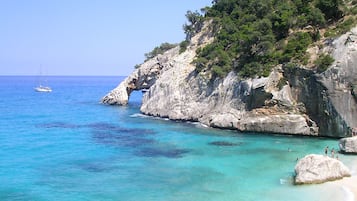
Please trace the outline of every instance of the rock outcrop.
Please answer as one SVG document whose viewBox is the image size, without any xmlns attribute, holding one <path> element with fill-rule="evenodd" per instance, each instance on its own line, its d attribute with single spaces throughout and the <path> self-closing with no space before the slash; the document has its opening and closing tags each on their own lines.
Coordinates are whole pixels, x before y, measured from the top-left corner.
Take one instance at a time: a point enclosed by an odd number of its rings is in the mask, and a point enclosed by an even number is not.
<svg viewBox="0 0 357 201">
<path fill-rule="evenodd" d="M 132 90 L 148 89 L 148 92 L 144 94 L 141 109 L 144 114 L 178 120 L 198 121 L 212 127 L 232 129 L 244 131 L 279 133 L 341 137 L 351 136 L 351 129 L 357 126 L 357 107 L 352 85 L 357 87 L 357 42 L 349 42 L 348 37 L 353 38 L 356 32 L 357 28 L 330 43 L 329 48 L 325 50 L 331 53 L 335 59 L 333 66 L 322 74 L 316 74 L 313 69 L 297 68 L 292 69 L 282 66 L 277 66 L 268 77 L 244 79 L 240 79 L 233 71 L 224 78 L 214 78 L 210 72 L 206 71 L 197 72 L 192 62 L 196 55 L 196 50 L 210 43 L 214 39 L 210 30 L 210 23 L 206 23 L 201 31 L 192 38 L 185 52 L 180 52 L 179 47 L 174 48 L 161 55 L 147 61 L 138 68 L 115 89 L 102 99 L 102 103 L 125 105 Z"/>
<path fill-rule="evenodd" d="M 298 161 L 297 165 L 295 167 L 295 174 L 296 172 L 295 180 L 295 184 L 311 184 L 324 183 L 324 182 L 336 180 L 351 176 L 350 170 L 340 161 L 326 156 L 312 154 L 306 156 Z"/>
<path fill-rule="evenodd" d="M 355 137 L 343 138 L 339 140 L 339 144 L 340 150 L 344 153 L 353 154 L 357 154 L 357 136 L 353 136 Z"/>
<path fill-rule="evenodd" d="M 329 40 L 325 41 L 325 47 L 317 51 L 330 54 L 335 60 L 331 67 L 324 72 L 320 74 L 315 73 L 312 69 L 300 68 L 284 68 L 284 76 L 288 79 L 294 99 L 298 102 L 304 104 L 306 110 L 306 114 L 319 126 L 319 135 L 334 137 L 344 137 L 351 136 L 353 128 L 357 128 L 357 100 L 354 96 L 354 86 L 357 86 L 357 26 L 349 32 L 334 40 Z"/>
<path fill-rule="evenodd" d="M 277 88 L 281 75 L 278 69 L 272 72 L 268 78 L 239 80 L 235 74 L 231 72 L 224 80 L 216 80 L 212 83 L 204 77 L 205 75 L 196 74 L 192 65 L 186 63 L 181 67 L 185 67 L 188 73 L 178 72 L 180 68 L 176 68 L 171 71 L 164 72 L 156 84 L 151 87 L 149 93 L 144 95 L 141 111 L 147 115 L 166 117 L 177 120 L 189 120 L 198 121 L 211 127 L 235 129 L 242 131 L 249 131 L 279 133 L 302 134 L 309 135 L 318 133 L 315 124 L 307 117 L 299 113 L 291 96 L 289 86 L 285 85 L 282 89 Z M 185 76 L 175 76 L 175 73 Z M 268 108 L 269 103 L 274 105 Z M 190 65 L 190 70 L 186 67 Z M 281 107 L 277 107 L 280 103 Z"/>
<path fill-rule="evenodd" d="M 236 74 L 232 72 L 224 79 L 212 79 L 210 73 L 202 72 L 198 74 L 195 70 L 195 66 L 191 64 L 196 54 L 196 49 L 209 42 L 213 39 L 209 37 L 202 37 L 199 33 L 191 41 L 189 48 L 185 52 L 176 55 L 170 59 L 172 68 L 168 68 L 160 74 L 160 78 L 156 82 L 144 96 L 141 111 L 146 114 L 154 116 L 165 117 L 175 120 L 183 120 L 198 121 L 212 127 L 234 129 L 245 131 L 280 133 L 311 135 L 317 135 L 318 131 L 315 123 L 306 115 L 301 112 L 298 105 L 292 97 L 289 85 L 283 81 L 283 76 L 281 66 L 277 67 L 268 77 L 263 78 L 240 80 Z M 203 36 L 209 36 L 203 32 Z M 205 31 L 209 31 L 207 26 Z M 196 42 L 201 40 L 201 44 Z"/>
<path fill-rule="evenodd" d="M 324 104 L 320 111 L 320 119 L 319 123 L 324 132 L 329 133 L 330 136 L 345 134 L 347 136 L 351 136 L 352 130 L 353 128 L 357 128 L 357 103 L 355 98 L 353 95 L 353 86 L 357 86 L 357 26 L 349 32 L 334 40 L 325 50 L 332 55 L 335 61 L 330 68 L 317 77 L 319 81 L 325 89 L 320 90 L 321 98 L 327 101 L 319 101 Z"/>
<path fill-rule="evenodd" d="M 162 55 L 160 55 L 149 60 L 144 63 L 130 75 L 124 80 L 114 89 L 102 98 L 102 103 L 113 105 L 125 105 L 128 103 L 129 97 L 132 91 L 137 90 L 149 89 L 156 81 L 159 78 L 162 71 L 165 71 L 165 66 L 167 69 L 170 65 L 170 58 L 179 53 L 179 47 L 176 47 L 167 51 Z"/>
</svg>

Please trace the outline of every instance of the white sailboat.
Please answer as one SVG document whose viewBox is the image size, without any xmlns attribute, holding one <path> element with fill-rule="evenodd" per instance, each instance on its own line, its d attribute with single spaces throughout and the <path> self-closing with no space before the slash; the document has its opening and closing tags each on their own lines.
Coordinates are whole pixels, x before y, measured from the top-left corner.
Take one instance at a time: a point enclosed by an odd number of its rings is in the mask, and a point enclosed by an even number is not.
<svg viewBox="0 0 357 201">
<path fill-rule="evenodd" d="M 34 91 L 41 92 L 52 92 L 52 89 L 51 88 L 47 86 L 43 86 L 40 84 L 39 86 L 34 88 L 36 90 Z"/>
<path fill-rule="evenodd" d="M 33 89 L 37 92 L 52 92 L 52 90 L 49 86 L 45 86 L 41 84 L 41 81 L 40 84 L 36 87 Z"/>
</svg>

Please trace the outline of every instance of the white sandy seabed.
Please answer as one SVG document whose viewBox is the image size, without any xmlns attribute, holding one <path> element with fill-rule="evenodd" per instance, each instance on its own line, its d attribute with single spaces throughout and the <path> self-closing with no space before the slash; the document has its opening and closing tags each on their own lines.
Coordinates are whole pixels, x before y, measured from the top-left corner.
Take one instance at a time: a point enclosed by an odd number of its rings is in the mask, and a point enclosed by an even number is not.
<svg viewBox="0 0 357 201">
<path fill-rule="evenodd" d="M 343 198 L 337 198 L 335 197 L 331 198 L 331 201 L 334 200 L 334 201 L 338 200 L 351 201 L 357 201 L 357 162 L 355 158 L 354 158 L 353 162 L 349 163 L 346 162 L 345 164 L 350 168 L 352 176 L 350 177 L 344 178 L 344 179 L 332 182 L 331 183 L 328 188 L 327 190 L 339 189 L 340 190 L 343 192 Z"/>
</svg>

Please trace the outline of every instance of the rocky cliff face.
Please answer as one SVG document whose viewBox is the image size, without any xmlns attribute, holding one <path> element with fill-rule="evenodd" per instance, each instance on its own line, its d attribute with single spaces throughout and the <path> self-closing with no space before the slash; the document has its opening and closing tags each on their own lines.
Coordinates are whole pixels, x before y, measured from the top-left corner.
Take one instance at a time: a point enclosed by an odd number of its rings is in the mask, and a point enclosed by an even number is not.
<svg viewBox="0 0 357 201">
<path fill-rule="evenodd" d="M 294 99 L 305 105 L 307 115 L 316 122 L 319 127 L 320 135 L 339 137 L 351 136 L 352 129 L 357 127 L 357 108 L 355 95 L 353 90 L 357 83 L 357 27 L 333 41 L 326 41 L 325 47 L 320 50 L 333 56 L 335 60 L 331 67 L 321 74 L 316 74 L 311 70 L 303 68 L 292 69 L 284 68 L 284 75 L 289 81 Z"/>
<path fill-rule="evenodd" d="M 149 89 L 144 95 L 141 111 L 145 114 L 179 120 L 197 121 L 212 127 L 234 129 L 243 131 L 332 136 L 349 136 L 351 128 L 357 126 L 356 106 L 356 101 L 353 97 L 351 86 L 357 85 L 355 80 L 357 69 L 357 45 L 354 41 L 346 43 L 348 37 L 354 37 L 354 30 L 331 43 L 329 50 L 336 60 L 332 68 L 320 75 L 316 75 L 312 70 L 300 69 L 290 69 L 280 66 L 276 67 L 267 78 L 240 80 L 233 71 L 223 79 L 218 78 L 213 79 L 209 72 L 196 72 L 195 67 L 191 64 L 196 55 L 196 50 L 212 41 L 208 22 L 199 33 L 193 37 L 186 51 L 179 53 L 179 47 L 175 48 L 144 63 L 137 69 L 115 89 L 102 99 L 102 102 L 110 104 L 127 104 L 128 98 L 132 90 Z"/>
<path fill-rule="evenodd" d="M 171 58 L 179 53 L 179 46 L 168 51 L 163 54 L 151 59 L 144 63 L 129 76 L 125 79 L 114 89 L 102 98 L 102 103 L 113 105 L 127 105 L 130 95 L 133 90 L 138 90 L 149 89 L 156 81 L 160 77 L 161 73 L 171 66 L 169 62 Z"/>
<path fill-rule="evenodd" d="M 330 68 L 318 77 L 318 79 L 326 89 L 322 91 L 327 98 L 325 111 L 326 115 L 326 125 L 321 125 L 326 128 L 326 132 L 331 135 L 344 133 L 348 133 L 348 136 L 351 136 L 352 129 L 357 127 L 357 103 L 355 98 L 353 95 L 353 89 L 357 84 L 357 27 L 333 41 L 329 51 L 330 51 L 335 60 L 331 68 Z"/>
<path fill-rule="evenodd" d="M 206 78 L 204 74 L 197 74 L 192 66 L 189 72 L 188 68 L 186 74 L 175 69 L 170 73 L 165 72 L 150 89 L 149 93 L 144 95 L 141 111 L 147 115 L 166 117 L 177 120 L 187 120 L 198 121 L 206 125 L 213 127 L 235 129 L 242 131 L 248 131 L 299 134 L 312 135 L 317 134 L 317 129 L 313 122 L 305 115 L 299 112 L 291 96 L 289 85 L 286 85 L 280 89 L 276 86 L 279 82 L 281 75 L 280 70 L 275 70 L 268 78 L 239 80 L 235 74 L 231 73 L 224 79 L 218 79 L 213 81 Z M 185 76 L 180 77 L 174 75 L 175 72 Z M 182 66 L 187 66 L 190 64 L 186 64 Z"/>
</svg>

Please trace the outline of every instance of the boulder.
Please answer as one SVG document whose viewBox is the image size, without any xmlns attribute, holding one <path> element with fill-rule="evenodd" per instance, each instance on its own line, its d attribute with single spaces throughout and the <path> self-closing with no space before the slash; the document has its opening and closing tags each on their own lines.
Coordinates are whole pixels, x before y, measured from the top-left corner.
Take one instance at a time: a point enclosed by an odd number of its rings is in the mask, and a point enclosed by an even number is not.
<svg viewBox="0 0 357 201">
<path fill-rule="evenodd" d="M 339 144 L 340 150 L 344 153 L 357 154 L 357 136 L 352 137 L 344 138 L 343 138 L 339 140 Z"/>
<path fill-rule="evenodd" d="M 336 159 L 321 155 L 311 154 L 299 160 L 295 168 L 295 174 L 296 172 L 295 180 L 295 184 L 313 184 L 324 183 L 324 182 L 336 180 L 351 176 L 350 170 L 340 161 Z"/>
</svg>

